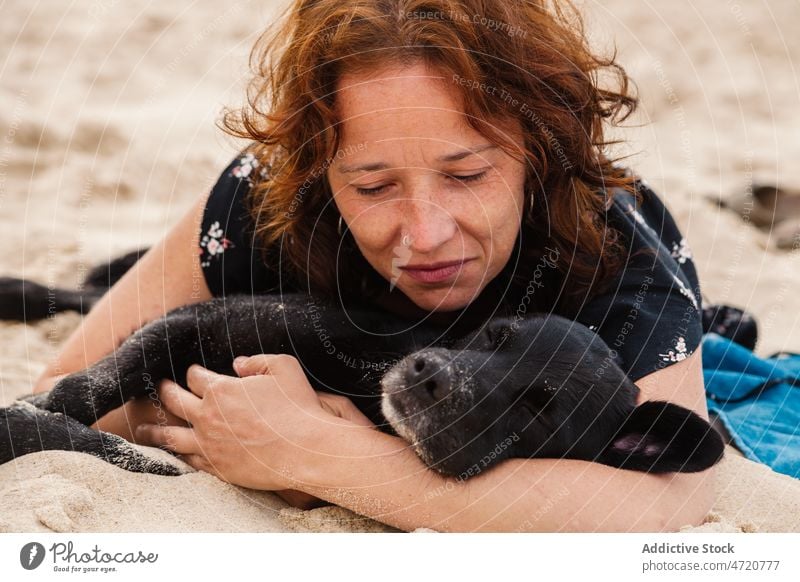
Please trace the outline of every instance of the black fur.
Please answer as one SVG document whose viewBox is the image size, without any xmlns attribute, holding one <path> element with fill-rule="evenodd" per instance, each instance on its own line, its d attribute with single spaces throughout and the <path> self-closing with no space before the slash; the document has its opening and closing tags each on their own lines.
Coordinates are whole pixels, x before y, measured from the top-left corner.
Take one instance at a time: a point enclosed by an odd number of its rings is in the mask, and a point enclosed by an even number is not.
<svg viewBox="0 0 800 582">
<path fill-rule="evenodd" d="M 58 287 L 47 287 L 32 281 L 8 277 L 0 277 L 0 320 L 23 321 L 34 321 L 44 319 L 64 311 L 76 311 L 80 313 L 87 313 L 109 288 L 125 274 L 139 259 L 147 249 L 140 249 L 126 254 L 107 263 L 94 268 L 87 273 L 80 290 L 71 290 Z"/>
<path fill-rule="evenodd" d="M 444 329 L 361 308 L 342 309 L 301 294 L 232 296 L 180 308 L 136 332 L 113 353 L 87 369 L 64 378 L 51 391 L 0 410 L 0 463 L 31 452 L 52 449 L 75 450 L 95 455 L 130 470 L 175 475 L 175 468 L 144 457 L 122 438 L 90 430 L 87 425 L 132 398 L 151 395 L 163 377 L 185 385 L 185 371 L 193 362 L 231 376 L 234 356 L 264 353 L 286 353 L 296 356 L 315 389 L 347 395 L 380 429 L 404 437 L 428 466 L 444 474 L 469 479 L 502 459 L 540 457 L 585 459 L 627 469 L 659 473 L 701 471 L 715 464 L 723 454 L 723 442 L 705 420 L 685 408 L 666 402 L 648 402 L 636 407 L 638 388 L 613 361 L 609 348 L 598 336 L 580 324 L 555 315 L 535 315 L 519 321 L 497 317 L 469 330 Z M 49 290 L 24 283 L 25 297 L 15 297 L 11 315 L 29 317 L 41 300 L 30 301 L 27 296 Z M 23 288 L 20 280 L 0 280 L 0 296 L 9 297 Z M 115 280 L 108 265 L 100 269 L 101 292 Z M 70 293 L 58 290 L 55 295 L 66 298 Z"/>
</svg>

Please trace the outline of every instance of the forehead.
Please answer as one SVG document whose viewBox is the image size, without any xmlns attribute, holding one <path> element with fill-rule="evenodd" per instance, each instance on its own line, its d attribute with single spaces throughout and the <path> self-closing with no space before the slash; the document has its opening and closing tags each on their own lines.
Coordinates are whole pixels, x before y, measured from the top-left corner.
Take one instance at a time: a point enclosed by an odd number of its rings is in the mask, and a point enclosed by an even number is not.
<svg viewBox="0 0 800 582">
<path fill-rule="evenodd" d="M 343 144 L 361 143 L 378 145 L 399 146 L 398 142 L 412 140 L 426 143 L 428 147 L 448 148 L 448 144 L 473 142 L 482 136 L 465 121 L 458 91 L 446 74 L 422 63 L 411 65 L 387 65 L 367 72 L 347 73 L 341 76 L 337 84 L 336 107 Z"/>
</svg>

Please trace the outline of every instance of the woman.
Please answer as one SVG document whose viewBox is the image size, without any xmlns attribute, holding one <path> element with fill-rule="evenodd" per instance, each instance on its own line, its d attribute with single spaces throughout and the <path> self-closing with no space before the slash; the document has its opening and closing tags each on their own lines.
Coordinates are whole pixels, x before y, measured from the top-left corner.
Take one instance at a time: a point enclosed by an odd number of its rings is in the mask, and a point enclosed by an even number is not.
<svg viewBox="0 0 800 582">
<path fill-rule="evenodd" d="M 496 312 L 519 318 L 532 311 L 558 312 L 592 328 L 618 352 L 618 361 L 642 390 L 642 399 L 672 400 L 707 417 L 700 359 L 699 286 L 688 248 L 658 196 L 604 156 L 603 122 L 624 119 L 636 104 L 622 68 L 589 52 L 580 23 L 568 5 L 469 0 L 353 2 L 297 0 L 273 35 L 260 38 L 252 55 L 256 70 L 246 108 L 225 114 L 224 129 L 252 142 L 225 170 L 216 185 L 97 305 L 38 382 L 37 390 L 47 390 L 60 375 L 85 367 L 109 352 L 137 328 L 175 307 L 224 294 L 300 289 L 444 324 Z M 427 468 L 401 439 L 378 432 L 347 398 L 315 393 L 294 358 L 266 354 L 235 362 L 239 380 L 192 366 L 185 388 L 164 381 L 157 405 L 135 401 L 101 419 L 96 426 L 144 444 L 166 446 L 192 465 L 239 485 L 278 491 L 292 503 L 307 506 L 321 498 L 406 530 L 423 527 L 452 531 L 603 530 L 629 531 L 671 529 L 700 522 L 712 503 L 713 473 L 650 476 L 576 460 L 510 459 L 466 482 L 444 478 Z M 617 86 L 598 87 L 599 77 Z"/>
</svg>

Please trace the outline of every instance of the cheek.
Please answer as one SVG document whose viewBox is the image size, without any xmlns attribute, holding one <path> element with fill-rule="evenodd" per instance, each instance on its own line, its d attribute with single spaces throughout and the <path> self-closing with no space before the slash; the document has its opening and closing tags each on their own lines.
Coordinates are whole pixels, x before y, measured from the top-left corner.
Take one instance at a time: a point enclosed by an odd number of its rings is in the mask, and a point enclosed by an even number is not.
<svg viewBox="0 0 800 582">
<path fill-rule="evenodd" d="M 392 203 L 385 203 L 368 206 L 360 204 L 358 208 L 348 208 L 349 212 L 343 212 L 353 236 L 360 249 L 365 256 L 379 254 L 387 249 L 390 251 L 397 224 L 397 212 Z"/>
<path fill-rule="evenodd" d="M 481 199 L 490 214 L 498 221 L 519 219 L 523 209 L 524 203 L 525 175 L 522 166 L 517 164 L 511 167 L 501 168 L 499 173 L 481 189 Z"/>
<path fill-rule="evenodd" d="M 491 205 L 489 210 L 493 225 L 505 231 L 510 229 L 512 225 L 520 221 L 522 210 L 522 193 L 505 190 L 496 194 L 491 201 Z"/>
<path fill-rule="evenodd" d="M 500 183 L 482 199 L 479 217 L 484 239 L 491 240 L 497 251 L 508 252 L 515 241 L 521 219 L 523 208 L 522 184 L 518 186 L 519 190 L 511 191 L 508 184 Z"/>
</svg>

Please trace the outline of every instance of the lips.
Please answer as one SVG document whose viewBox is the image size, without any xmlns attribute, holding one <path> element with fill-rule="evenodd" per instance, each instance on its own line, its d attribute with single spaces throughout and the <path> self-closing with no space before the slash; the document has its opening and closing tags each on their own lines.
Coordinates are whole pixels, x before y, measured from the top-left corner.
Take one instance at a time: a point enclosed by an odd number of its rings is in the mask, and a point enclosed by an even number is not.
<svg viewBox="0 0 800 582">
<path fill-rule="evenodd" d="M 420 282 L 427 283 L 440 283 L 450 279 L 460 272 L 464 265 L 474 259 L 468 259 L 464 260 L 440 262 L 417 266 L 406 266 L 401 268 L 412 278 Z"/>
<path fill-rule="evenodd" d="M 435 270 L 447 267 L 458 265 L 472 259 L 461 259 L 463 260 L 447 261 L 428 264 L 408 265 L 401 267 L 405 270 Z"/>
</svg>

